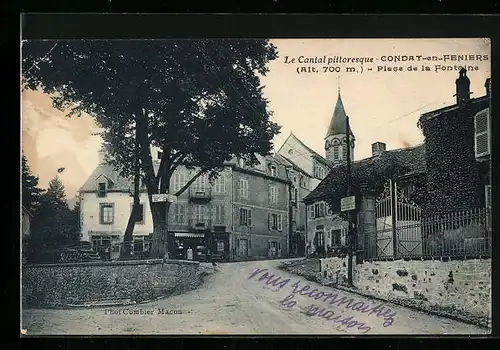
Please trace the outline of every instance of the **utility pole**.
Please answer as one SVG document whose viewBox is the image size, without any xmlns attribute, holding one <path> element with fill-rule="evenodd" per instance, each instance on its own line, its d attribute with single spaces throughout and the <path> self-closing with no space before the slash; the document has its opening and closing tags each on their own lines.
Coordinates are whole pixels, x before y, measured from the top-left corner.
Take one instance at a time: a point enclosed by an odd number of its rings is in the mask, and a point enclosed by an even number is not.
<svg viewBox="0 0 500 350">
<path fill-rule="evenodd" d="M 352 225 L 351 210 L 347 211 L 348 225 L 348 282 L 349 286 L 353 286 L 353 256 L 354 242 L 354 238 L 352 234 Z M 352 179 L 351 168 L 351 160 L 350 133 L 349 118 L 350 117 L 346 116 L 346 129 L 347 137 L 346 135 L 347 157 L 347 161 L 346 165 L 347 171 L 347 190 L 346 197 L 351 196 Z"/>
<path fill-rule="evenodd" d="M 293 194 L 292 187 L 293 182 L 291 180 L 291 168 L 286 167 L 286 171 L 288 182 L 289 201 L 288 222 L 288 235 L 287 246 L 288 244 L 287 251 L 287 257 L 290 257 L 291 249 L 295 240 L 293 234 L 293 226 L 292 228 L 293 220 L 293 215 L 292 198 Z M 298 205 L 298 203 L 295 204 Z"/>
</svg>

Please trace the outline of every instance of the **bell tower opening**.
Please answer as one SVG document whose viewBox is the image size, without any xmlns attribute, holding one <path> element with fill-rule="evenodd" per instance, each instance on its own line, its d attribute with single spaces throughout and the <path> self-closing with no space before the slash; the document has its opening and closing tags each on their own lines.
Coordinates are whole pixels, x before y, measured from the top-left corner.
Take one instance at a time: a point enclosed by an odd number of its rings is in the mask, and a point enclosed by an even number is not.
<svg viewBox="0 0 500 350">
<path fill-rule="evenodd" d="M 347 135 L 349 132 L 350 154 L 351 162 L 354 158 L 355 138 L 350 127 L 347 131 L 347 117 L 339 89 L 337 101 L 334 110 L 327 133 L 325 137 L 325 157 L 334 165 L 345 163 L 347 162 Z"/>
</svg>

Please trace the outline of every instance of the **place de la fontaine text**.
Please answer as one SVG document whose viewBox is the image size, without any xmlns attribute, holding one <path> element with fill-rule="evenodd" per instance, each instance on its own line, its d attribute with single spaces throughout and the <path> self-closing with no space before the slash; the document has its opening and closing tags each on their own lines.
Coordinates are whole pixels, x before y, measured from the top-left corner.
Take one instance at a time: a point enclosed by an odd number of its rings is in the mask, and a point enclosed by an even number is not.
<svg viewBox="0 0 500 350">
<path fill-rule="evenodd" d="M 297 66 L 295 70 L 297 74 L 308 73 L 354 73 L 377 72 L 401 72 L 405 71 L 414 72 L 433 72 L 437 73 L 442 72 L 456 71 L 459 72 L 463 67 L 469 71 L 478 71 L 480 66 L 475 66 L 469 65 L 465 66 L 459 65 L 443 65 L 439 64 L 433 65 L 411 65 L 407 66 L 399 65 L 379 65 L 375 68 L 371 67 L 355 66 L 324 66 L 320 67 L 314 66 Z"/>
</svg>

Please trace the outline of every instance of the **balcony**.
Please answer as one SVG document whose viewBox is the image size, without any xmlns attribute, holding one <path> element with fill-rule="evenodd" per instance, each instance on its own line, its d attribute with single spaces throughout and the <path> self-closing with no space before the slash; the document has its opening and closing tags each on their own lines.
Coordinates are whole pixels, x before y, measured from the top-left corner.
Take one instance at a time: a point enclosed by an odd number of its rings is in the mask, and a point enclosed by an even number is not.
<svg viewBox="0 0 500 350">
<path fill-rule="evenodd" d="M 208 231 L 212 230 L 213 225 L 211 220 L 207 220 L 201 221 L 195 219 L 191 219 L 190 221 L 189 219 L 189 227 L 191 230 L 198 231 Z"/>
<path fill-rule="evenodd" d="M 189 188 L 189 200 L 193 202 L 201 203 L 205 203 L 211 200 L 212 196 L 212 191 L 211 187 L 207 187 L 203 188 Z"/>
</svg>

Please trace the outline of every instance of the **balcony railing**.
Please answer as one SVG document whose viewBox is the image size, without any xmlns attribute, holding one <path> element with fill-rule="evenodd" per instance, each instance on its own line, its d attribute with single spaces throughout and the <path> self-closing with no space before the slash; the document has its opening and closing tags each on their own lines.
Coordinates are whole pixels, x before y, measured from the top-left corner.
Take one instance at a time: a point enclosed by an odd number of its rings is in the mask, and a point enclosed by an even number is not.
<svg viewBox="0 0 500 350">
<path fill-rule="evenodd" d="M 197 230 L 201 231 L 212 230 L 213 227 L 212 220 L 204 220 L 190 219 L 188 223 L 190 229 Z"/>
<path fill-rule="evenodd" d="M 200 187 L 197 187 L 193 188 L 189 188 L 189 199 L 193 201 L 198 201 L 205 202 L 211 200 L 212 196 L 212 188 L 210 187 L 198 188 Z"/>
</svg>

